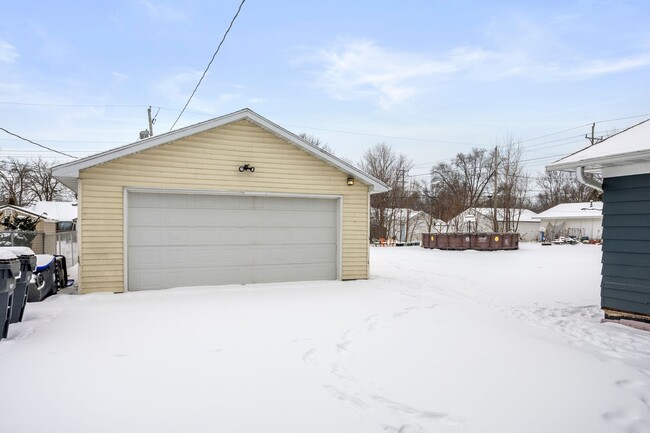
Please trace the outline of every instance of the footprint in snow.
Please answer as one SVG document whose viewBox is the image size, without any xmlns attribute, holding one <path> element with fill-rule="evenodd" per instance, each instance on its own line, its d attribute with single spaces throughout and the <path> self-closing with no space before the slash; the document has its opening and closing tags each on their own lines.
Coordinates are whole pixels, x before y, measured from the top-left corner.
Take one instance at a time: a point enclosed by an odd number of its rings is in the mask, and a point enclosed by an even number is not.
<svg viewBox="0 0 650 433">
<path fill-rule="evenodd" d="M 396 319 L 412 312 L 417 309 L 418 309 L 418 306 L 410 306 L 408 307 L 402 309 L 402 310 L 395 312 L 392 314 L 392 318 Z"/>
<path fill-rule="evenodd" d="M 336 363 L 334 363 L 331 368 L 331 372 L 338 378 L 344 380 L 348 382 L 355 382 L 355 380 L 353 376 L 349 374 L 345 368 L 340 364 Z"/>
<path fill-rule="evenodd" d="M 397 431 L 397 433 L 425 433 L 425 430 L 420 426 L 418 425 L 406 424 L 400 427 Z"/>
<path fill-rule="evenodd" d="M 348 347 L 351 343 L 351 341 L 345 341 L 347 342 L 340 343 L 336 345 L 337 349 L 337 352 L 340 354 L 347 353 L 348 351 Z"/>
<path fill-rule="evenodd" d="M 417 417 L 435 420 L 447 425 L 455 425 L 459 422 L 445 413 L 420 409 L 397 402 L 375 394 L 372 398 L 374 401 L 383 405 L 394 411 Z"/>
<path fill-rule="evenodd" d="M 399 427 L 395 427 L 390 425 L 384 425 L 382 426 L 385 431 L 391 433 L 425 433 L 425 431 L 420 425 L 408 424 L 404 424 Z"/>
<path fill-rule="evenodd" d="M 643 391 L 647 390 L 647 388 L 646 384 L 640 381 L 624 379 L 615 382 L 617 386 L 623 388 L 623 389 L 636 390 L 643 390 Z"/>
<path fill-rule="evenodd" d="M 353 336 L 355 332 L 353 329 L 349 329 L 342 335 L 341 340 L 341 342 L 336 345 L 338 354 L 339 353 L 344 353 L 348 351 L 348 346 L 352 343 L 353 339 Z"/>
<path fill-rule="evenodd" d="M 602 417 L 606 420 L 617 424 L 626 425 L 631 424 L 640 418 L 626 410 L 617 410 L 603 413 Z"/>
<path fill-rule="evenodd" d="M 365 408 L 369 406 L 361 400 L 357 395 L 348 393 L 340 390 L 330 385 L 325 385 L 324 388 L 328 390 L 328 392 L 336 398 L 342 401 L 350 403 L 360 408 Z"/>
<path fill-rule="evenodd" d="M 379 315 L 378 313 L 367 316 L 364 320 L 364 321 L 367 325 L 367 330 L 370 331 L 374 331 L 377 327 L 379 324 Z"/>
<path fill-rule="evenodd" d="M 302 360 L 307 364 L 313 365 L 315 362 L 315 358 L 317 350 L 316 348 L 312 348 L 303 354 Z"/>
</svg>

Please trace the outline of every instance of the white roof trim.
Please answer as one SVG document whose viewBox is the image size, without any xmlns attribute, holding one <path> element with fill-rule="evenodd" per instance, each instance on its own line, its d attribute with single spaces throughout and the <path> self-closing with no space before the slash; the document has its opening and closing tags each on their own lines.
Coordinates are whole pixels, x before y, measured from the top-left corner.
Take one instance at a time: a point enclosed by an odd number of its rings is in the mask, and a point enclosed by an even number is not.
<svg viewBox="0 0 650 433">
<path fill-rule="evenodd" d="M 52 167 L 52 175 L 66 185 L 77 191 L 77 181 L 81 170 L 88 168 L 139 152 L 164 144 L 181 139 L 241 120 L 248 120 L 295 145 L 316 157 L 334 166 L 340 170 L 370 186 L 371 193 L 378 193 L 385 192 L 390 189 L 387 185 L 350 164 L 334 156 L 254 112 L 247 108 L 242 110 L 180 129 L 139 141 L 84 158 Z"/>
<path fill-rule="evenodd" d="M 629 165 L 641 162 L 650 161 L 650 120 L 646 120 L 617 133 L 598 143 L 589 146 L 564 157 L 546 166 L 546 171 L 572 171 L 579 167 L 584 167 L 586 172 L 601 172 L 603 168 Z"/>
<path fill-rule="evenodd" d="M 650 160 L 650 150 L 646 150 L 608 156 L 607 156 L 564 162 L 561 160 L 546 166 L 546 171 L 573 171 L 578 167 L 585 167 L 586 171 L 595 171 L 600 172 L 603 167 L 613 167 L 636 163 L 642 161 L 646 161 Z"/>
<path fill-rule="evenodd" d="M 44 221 L 53 222 L 57 220 L 47 217 L 43 218 L 44 215 L 47 215 L 47 213 L 42 213 L 40 214 L 35 212 L 34 210 L 14 205 L 5 204 L 5 205 L 0 206 L 0 213 L 4 212 L 5 209 L 11 209 L 15 211 L 30 215 L 39 218 Z"/>
</svg>

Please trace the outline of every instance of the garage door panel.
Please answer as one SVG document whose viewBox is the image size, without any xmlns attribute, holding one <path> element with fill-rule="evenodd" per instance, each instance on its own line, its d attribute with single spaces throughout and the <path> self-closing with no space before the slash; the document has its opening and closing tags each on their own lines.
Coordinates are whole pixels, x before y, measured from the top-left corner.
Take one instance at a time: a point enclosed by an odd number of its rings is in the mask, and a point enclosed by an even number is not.
<svg viewBox="0 0 650 433">
<path fill-rule="evenodd" d="M 309 211 L 305 212 L 293 211 L 257 211 L 249 221 L 248 226 L 273 227 L 281 227 L 285 228 L 296 227 L 336 227 L 337 223 L 336 219 L 332 217 L 332 212 L 315 212 Z"/>
<path fill-rule="evenodd" d="M 212 246 L 180 246 L 161 249 L 160 247 L 136 247 L 132 248 L 132 254 L 129 255 L 129 269 L 138 270 L 144 270 L 150 268 L 164 269 L 169 268 L 177 269 L 201 266 L 201 267 L 220 266 L 234 266 L 251 264 L 253 259 L 253 253 L 250 248 L 242 246 L 233 246 L 216 248 Z"/>
<path fill-rule="evenodd" d="M 167 269 L 160 272 L 149 271 L 139 272 L 130 272 L 129 279 L 132 285 L 136 285 L 141 290 L 159 289 L 163 286 L 178 287 L 209 285 L 214 285 L 217 279 L 222 284 L 239 284 L 266 283 L 331 279 L 331 275 L 337 271 L 334 264 L 322 264 L 317 266 L 305 265 L 277 265 L 251 266 L 239 268 L 225 267 L 197 267 L 189 268 L 180 272 L 174 269 Z M 198 277 L 198 282 L 194 279 L 188 279 L 188 274 Z"/>
<path fill-rule="evenodd" d="M 337 235 L 336 228 L 314 228 L 294 227 L 281 229 L 264 227 L 241 230 L 241 228 L 213 228 L 209 229 L 199 228 L 171 228 L 164 230 L 157 228 L 147 227 L 143 228 L 129 228 L 129 246 L 134 247 L 143 247 L 166 246 L 170 247 L 220 245 L 254 245 L 258 244 L 265 245 L 281 244 L 286 245 L 310 245 L 329 242 L 333 243 Z"/>
<path fill-rule="evenodd" d="M 282 246 L 227 246 L 216 248 L 212 246 L 189 246 L 168 248 L 163 251 L 158 247 L 134 247 L 129 257 L 129 269 L 134 271 L 154 269 L 174 269 L 200 267 L 222 267 L 284 265 L 301 265 L 331 263 L 332 257 L 336 252 L 336 245 L 331 244 L 295 246 L 289 249 Z"/>
<path fill-rule="evenodd" d="M 254 276 L 252 283 L 278 282 L 295 281 L 324 280 L 332 279 L 331 275 L 336 272 L 336 268 L 334 264 L 308 265 L 275 265 L 261 266 L 255 269 L 260 272 L 250 274 Z M 263 277 L 258 276 L 263 274 Z"/>
<path fill-rule="evenodd" d="M 331 256 L 336 252 L 336 245 L 313 245 L 311 246 L 297 246 L 287 250 L 281 247 L 262 247 L 258 246 L 252 249 L 252 262 L 256 265 L 276 265 L 295 264 L 324 263 L 331 262 Z"/>
<path fill-rule="evenodd" d="M 330 279 L 337 279 L 338 235 L 338 200 L 328 199 L 218 195 L 143 193 L 128 193 L 128 269 L 129 291 L 181 286 Z"/>
<path fill-rule="evenodd" d="M 250 243 L 257 244 L 289 244 L 293 245 L 308 244 L 331 242 L 336 239 L 336 228 L 315 228 L 294 227 L 283 230 L 266 228 L 251 230 L 250 234 L 253 238 Z"/>
</svg>

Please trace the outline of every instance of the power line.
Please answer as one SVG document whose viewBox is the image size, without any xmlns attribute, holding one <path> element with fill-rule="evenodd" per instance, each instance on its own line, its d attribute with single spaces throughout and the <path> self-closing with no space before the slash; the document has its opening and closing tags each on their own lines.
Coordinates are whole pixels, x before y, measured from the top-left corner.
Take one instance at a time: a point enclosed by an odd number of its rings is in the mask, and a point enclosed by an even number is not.
<svg viewBox="0 0 650 433">
<path fill-rule="evenodd" d="M 298 128 L 338 133 L 382 138 L 391 139 L 395 139 L 413 141 L 430 142 L 434 143 L 449 144 L 453 144 L 477 146 L 489 146 L 486 144 L 471 142 L 463 142 L 444 140 L 440 140 L 424 138 L 403 137 L 397 136 L 392 136 L 376 134 L 364 133 L 352 131 L 346 131 L 322 128 L 294 125 L 288 124 L 284 124 L 284 126 Z"/>
<path fill-rule="evenodd" d="M 4 128 L 0 127 L 0 129 L 8 134 L 16 137 L 22 140 L 30 143 L 58 154 L 64 155 L 64 156 L 72 158 L 77 159 L 77 157 L 73 156 L 57 150 L 48 147 L 40 144 L 16 134 L 9 131 Z"/>
<path fill-rule="evenodd" d="M 124 142 L 122 141 L 109 141 L 87 140 L 53 140 L 41 139 L 37 141 L 43 142 L 58 143 L 81 143 L 88 144 L 92 143 L 99 144 L 119 144 Z M 0 138 L 0 141 L 13 141 L 16 139 L 10 138 Z"/>
<path fill-rule="evenodd" d="M 77 107 L 100 108 L 139 108 L 146 107 L 146 105 L 136 105 L 114 104 L 67 104 L 45 103 L 34 103 L 22 102 L 4 101 L 0 101 L 0 104 L 5 105 L 28 106 L 58 107 Z"/>
<path fill-rule="evenodd" d="M 202 75 L 193 91 L 178 117 L 174 122 L 170 130 L 171 131 L 174 127 L 182 115 L 189 104 L 202 81 L 209 69 L 220 49 L 233 25 L 241 10 L 245 0 L 242 0 L 236 13 L 231 21 L 229 26 L 224 34 L 222 39 Z"/>
</svg>

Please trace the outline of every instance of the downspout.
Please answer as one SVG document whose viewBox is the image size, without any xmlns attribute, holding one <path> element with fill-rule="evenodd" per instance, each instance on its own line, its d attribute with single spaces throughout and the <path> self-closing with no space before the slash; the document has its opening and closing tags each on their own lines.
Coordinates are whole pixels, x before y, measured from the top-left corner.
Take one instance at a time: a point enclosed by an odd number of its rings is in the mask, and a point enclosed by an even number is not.
<svg viewBox="0 0 650 433">
<path fill-rule="evenodd" d="M 602 184 L 590 177 L 586 176 L 584 171 L 585 167 L 581 166 L 576 168 L 576 172 L 578 181 L 583 184 L 596 190 L 599 192 L 603 193 Z"/>
</svg>

